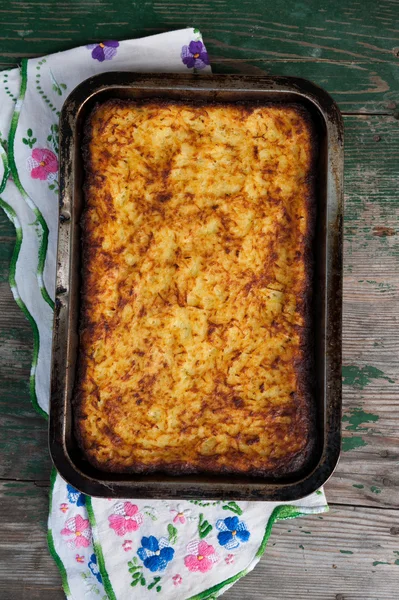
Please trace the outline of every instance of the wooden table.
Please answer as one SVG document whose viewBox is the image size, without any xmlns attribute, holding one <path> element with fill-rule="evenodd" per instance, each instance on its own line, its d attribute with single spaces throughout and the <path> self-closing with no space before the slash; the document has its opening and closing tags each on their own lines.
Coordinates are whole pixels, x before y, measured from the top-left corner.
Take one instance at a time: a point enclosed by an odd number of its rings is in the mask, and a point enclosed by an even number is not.
<svg viewBox="0 0 399 600">
<path fill-rule="evenodd" d="M 280 74 L 306 77 L 327 89 L 339 104 L 345 119 L 345 213 L 343 389 L 344 393 L 343 454 L 336 472 L 326 487 L 331 509 L 328 514 L 275 524 L 267 552 L 255 570 L 224 595 L 229 600 L 396 600 L 399 596 L 399 402 L 398 325 L 399 243 L 398 215 L 399 173 L 399 0 L 328 1 L 252 0 L 212 0 L 204 2 L 108 0 L 33 0 L 26 2 L 0 0 L 0 68 L 16 65 L 22 56 L 36 56 L 99 40 L 138 37 L 190 25 L 201 28 L 215 73 Z M 13 301 L 8 284 L 8 268 L 14 244 L 14 230 L 2 212 L 0 216 L 0 484 L 0 597 L 4 600 L 59 600 L 63 598 L 58 571 L 46 548 L 46 527 L 50 464 L 47 448 L 46 423 L 30 408 L 28 380 L 32 348 L 31 329 Z"/>
</svg>

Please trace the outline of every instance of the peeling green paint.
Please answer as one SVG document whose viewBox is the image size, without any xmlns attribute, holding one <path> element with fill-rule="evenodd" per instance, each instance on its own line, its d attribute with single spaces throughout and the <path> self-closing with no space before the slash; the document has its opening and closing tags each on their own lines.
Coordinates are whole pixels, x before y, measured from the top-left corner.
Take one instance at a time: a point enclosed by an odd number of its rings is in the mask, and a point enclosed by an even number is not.
<svg viewBox="0 0 399 600">
<path fill-rule="evenodd" d="M 300 543 L 299 548 L 302 548 L 300 549 L 304 550 L 304 546 L 301 544 Z"/>
<path fill-rule="evenodd" d="M 354 408 L 349 410 L 350 415 L 344 415 L 342 419 L 343 422 L 349 422 L 349 425 L 345 428 L 349 431 L 366 431 L 368 427 L 360 427 L 363 423 L 374 422 L 379 421 L 379 416 L 374 414 L 365 412 L 360 408 Z"/>
<path fill-rule="evenodd" d="M 3 484 L 6 489 L 2 492 L 4 496 L 19 497 L 24 497 L 29 496 L 31 492 L 27 488 L 26 484 L 21 482 L 8 482 Z"/>
<path fill-rule="evenodd" d="M 353 484 L 353 487 L 359 489 L 363 489 L 364 487 L 364 485 L 362 484 Z"/>
<path fill-rule="evenodd" d="M 354 365 L 347 366 L 343 366 L 342 369 L 343 385 L 350 385 L 362 389 L 369 384 L 372 379 L 383 379 L 391 383 L 395 383 L 395 381 L 387 376 L 378 368 L 368 365 L 361 368 Z"/>
<path fill-rule="evenodd" d="M 343 554 L 349 555 L 353 555 L 353 552 L 351 551 L 344 550 L 340 550 L 340 553 Z"/>
<path fill-rule="evenodd" d="M 342 452 L 346 452 L 360 448 L 368 445 L 367 443 L 362 437 L 358 436 L 354 436 L 350 437 L 343 437 L 342 442 Z"/>
<path fill-rule="evenodd" d="M 378 561 L 374 561 L 373 564 L 373 566 L 382 565 L 390 565 L 390 563 L 388 562 Z"/>
<path fill-rule="evenodd" d="M 302 533 L 307 534 L 311 534 L 311 531 L 302 531 Z"/>
<path fill-rule="evenodd" d="M 399 566 L 399 559 L 395 560 L 395 563 L 394 564 L 398 566 Z"/>
<path fill-rule="evenodd" d="M 381 489 L 376 486 L 371 486 L 371 488 L 370 488 L 372 492 L 376 494 L 380 494 L 381 493 Z"/>
<path fill-rule="evenodd" d="M 367 283 L 371 285 L 375 285 L 383 292 L 393 289 L 394 287 L 393 285 L 388 283 L 382 282 L 378 282 L 374 280 L 358 280 L 359 283 Z"/>
</svg>

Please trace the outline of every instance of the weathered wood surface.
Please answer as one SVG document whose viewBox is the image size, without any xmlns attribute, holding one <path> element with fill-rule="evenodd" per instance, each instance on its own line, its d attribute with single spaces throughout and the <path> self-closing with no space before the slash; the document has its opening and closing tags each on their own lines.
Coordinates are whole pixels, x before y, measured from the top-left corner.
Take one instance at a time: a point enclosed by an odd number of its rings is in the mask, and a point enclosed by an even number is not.
<svg viewBox="0 0 399 600">
<path fill-rule="evenodd" d="M 399 508 L 399 475 L 398 471 L 399 451 L 399 335 L 397 326 L 399 270 L 399 205 L 397 197 L 399 165 L 399 122 L 390 116 L 345 116 L 345 236 L 344 261 L 343 380 L 344 415 L 343 426 L 343 453 L 336 474 L 327 486 L 330 501 L 348 504 L 356 503 L 366 506 L 389 506 Z"/>
<path fill-rule="evenodd" d="M 27 3 L 0 1 L 0 67 L 13 65 L 21 56 L 36 56 L 107 38 L 121 39 L 154 34 L 170 29 L 196 26 L 203 30 L 215 72 L 263 73 L 293 75 L 310 79 L 326 88 L 338 101 L 342 110 L 349 112 L 395 112 L 397 99 L 397 71 L 399 64 L 399 25 L 397 0 L 370 0 L 351 2 L 344 0 L 322 3 L 317 0 L 303 2 L 252 0 L 209 0 L 200 2 L 123 0 L 70 1 L 64 2 L 34 0 Z"/>
<path fill-rule="evenodd" d="M 112 0 L 57 2 L 53 0 L 10 3 L 0 0 L 0 67 L 14 65 L 21 56 L 38 55 L 109 37 L 123 39 L 191 25 L 202 28 L 215 72 L 266 73 L 308 77 L 331 92 L 345 114 L 345 222 L 343 388 L 344 404 L 343 427 L 344 442 L 341 462 L 326 488 L 332 511 L 327 515 L 276 524 L 265 556 L 255 570 L 226 593 L 226 598 L 247 600 L 268 598 L 272 600 L 394 600 L 399 597 L 399 369 L 398 360 L 399 208 L 398 193 L 399 171 L 399 0 L 321 3 L 316 0 L 307 2 L 212 0 L 200 3 L 120 0 L 116 5 Z M 47 551 L 45 539 L 50 462 L 47 451 L 47 424 L 30 408 L 28 382 L 32 344 L 30 328 L 14 303 L 6 278 L 13 245 L 13 228 L 0 213 L 0 484 L 0 598 L 7 600 L 57 600 L 63 598 L 58 571 Z"/>
</svg>

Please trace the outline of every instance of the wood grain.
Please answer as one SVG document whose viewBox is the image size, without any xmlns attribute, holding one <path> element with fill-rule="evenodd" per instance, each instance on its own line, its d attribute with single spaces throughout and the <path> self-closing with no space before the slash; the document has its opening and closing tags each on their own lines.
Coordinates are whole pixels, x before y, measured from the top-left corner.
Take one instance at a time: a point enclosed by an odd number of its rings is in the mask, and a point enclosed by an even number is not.
<svg viewBox="0 0 399 600">
<path fill-rule="evenodd" d="M 345 121 L 345 236 L 344 269 L 343 374 L 344 419 L 343 423 L 344 451 L 335 475 L 327 487 L 329 500 L 338 503 L 399 507 L 399 476 L 397 467 L 399 459 L 399 336 L 397 326 L 398 313 L 399 259 L 399 206 L 397 202 L 399 151 L 399 121 L 390 117 L 378 116 L 346 116 Z"/>
<path fill-rule="evenodd" d="M 2 508 L 2 516 L 0 543 L 0 597 L 5 600 L 60 600 L 66 598 L 61 588 L 61 579 L 57 568 L 48 551 L 46 539 L 47 531 L 46 527 L 48 507 L 48 487 L 40 487 L 32 483 L 0 482 L 0 501 Z"/>
<path fill-rule="evenodd" d="M 399 518 L 399 511 L 332 506 L 330 513 L 319 518 L 315 516 L 277 523 L 274 527 L 265 555 L 252 573 L 236 584 L 226 595 L 227 600 L 253 600 L 257 598 L 271 600 L 396 600 L 399 587 L 399 567 L 396 562 L 399 538 L 395 533 Z"/>
<path fill-rule="evenodd" d="M 46 479 L 51 465 L 47 447 L 47 424 L 32 408 L 29 393 L 29 375 L 32 357 L 32 332 L 29 324 L 15 303 L 8 282 L 8 271 L 13 245 L 13 238 L 0 237 L 0 457 L 0 479 L 15 479 L 42 480 Z M 1 220 L 6 218 L 2 213 Z"/>
<path fill-rule="evenodd" d="M 15 65 L 22 56 L 36 56 L 105 39 L 122 39 L 154 34 L 167 30 L 192 26 L 199 27 L 204 36 L 215 72 L 263 73 L 293 75 L 311 79 L 331 92 L 343 110 L 347 112 L 395 112 L 397 101 L 397 71 L 399 64 L 399 23 L 397 17 L 397 5 L 389 0 L 370 0 L 354 3 L 338 0 L 325 7 L 317 0 L 298 3 L 276 0 L 269 6 L 262 0 L 210 0 L 199 3 L 162 0 L 145 1 L 120 0 L 117 4 L 112 0 L 85 2 L 75 0 L 61 2 L 32 0 L 29 4 L 0 0 L 0 18 L 2 22 L 0 37 L 0 67 Z"/>
</svg>

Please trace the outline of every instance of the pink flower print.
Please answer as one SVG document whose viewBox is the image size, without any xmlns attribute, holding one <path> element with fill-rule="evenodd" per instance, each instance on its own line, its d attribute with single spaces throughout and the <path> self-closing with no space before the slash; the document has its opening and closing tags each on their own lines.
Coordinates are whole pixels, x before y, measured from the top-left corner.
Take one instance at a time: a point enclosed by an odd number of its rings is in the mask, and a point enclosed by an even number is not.
<svg viewBox="0 0 399 600">
<path fill-rule="evenodd" d="M 61 511 L 65 514 L 68 510 L 69 509 L 69 505 L 67 503 L 63 503 L 59 505 L 61 506 L 59 507 Z"/>
<path fill-rule="evenodd" d="M 122 545 L 123 548 L 125 552 L 133 550 L 132 549 L 132 540 L 125 540 Z"/>
<path fill-rule="evenodd" d="M 129 532 L 138 530 L 143 521 L 143 516 L 136 505 L 127 501 L 125 502 L 121 502 L 115 505 L 114 509 L 115 513 L 109 516 L 109 526 L 115 531 L 117 535 L 122 536 Z"/>
<path fill-rule="evenodd" d="M 189 509 L 183 509 L 181 505 L 179 504 L 176 509 L 171 509 L 170 512 L 171 512 L 173 516 L 174 514 L 173 523 L 177 523 L 180 522 L 181 524 L 185 524 L 186 522 L 187 517 L 191 514 L 191 510 Z"/>
<path fill-rule="evenodd" d="M 234 561 L 234 555 L 232 554 L 228 554 L 226 558 L 225 559 L 226 564 L 232 564 Z"/>
<path fill-rule="evenodd" d="M 27 163 L 30 174 L 33 179 L 38 179 L 44 181 L 50 181 L 55 179 L 58 168 L 58 160 L 56 155 L 51 150 L 44 148 L 34 148 L 31 157 L 28 158 Z"/>
<path fill-rule="evenodd" d="M 187 546 L 187 552 L 190 554 L 184 558 L 184 565 L 192 572 L 199 571 L 202 573 L 209 571 L 212 567 L 219 559 L 218 555 L 217 555 L 213 546 L 208 544 L 204 541 L 198 541 L 191 541 Z"/>
<path fill-rule="evenodd" d="M 76 516 L 69 519 L 65 522 L 65 527 L 61 530 L 61 534 L 65 536 L 73 536 L 73 538 L 67 541 L 68 545 L 74 547 L 78 548 L 83 547 L 87 547 L 90 545 L 91 535 L 91 531 L 89 521 L 88 519 L 84 519 L 79 515 Z"/>
<path fill-rule="evenodd" d="M 177 586 L 181 584 L 183 580 L 183 579 L 180 574 L 175 574 L 172 579 L 174 586 Z"/>
<path fill-rule="evenodd" d="M 84 556 L 77 554 L 76 554 L 75 558 L 78 563 L 84 563 L 85 561 L 85 560 Z"/>
</svg>

